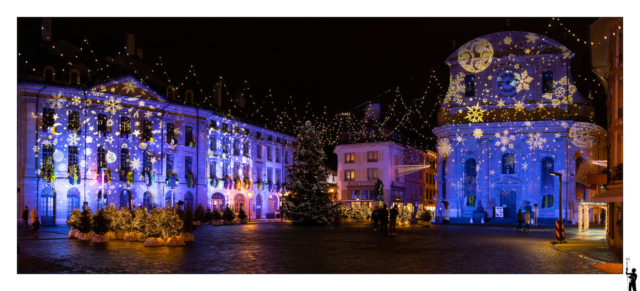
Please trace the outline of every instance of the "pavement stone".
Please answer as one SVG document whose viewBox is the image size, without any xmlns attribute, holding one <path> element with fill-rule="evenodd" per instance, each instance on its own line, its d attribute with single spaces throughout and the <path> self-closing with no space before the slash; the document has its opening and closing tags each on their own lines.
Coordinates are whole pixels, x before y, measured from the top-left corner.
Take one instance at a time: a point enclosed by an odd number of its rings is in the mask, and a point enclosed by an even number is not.
<svg viewBox="0 0 640 291">
<path fill-rule="evenodd" d="M 550 273 L 554 274 L 603 273 L 590 266 L 612 257 L 603 249 L 597 249 L 597 260 L 578 256 L 571 252 L 554 249 L 551 242 L 555 240 L 555 229 L 547 227 L 537 228 L 528 233 L 515 231 L 515 227 L 483 227 L 435 224 L 430 227 L 420 225 L 398 226 L 397 235 L 383 237 L 366 223 L 353 223 L 336 226 L 303 227 L 286 223 L 251 223 L 244 224 L 215 226 L 205 225 L 194 232 L 195 240 L 182 247 L 168 247 L 144 248 L 142 242 L 125 242 L 121 240 L 113 240 L 105 244 L 98 244 L 66 238 L 69 228 L 60 226 L 43 228 L 38 238 L 34 238 L 30 235 L 18 235 L 18 241 L 22 251 L 18 254 L 18 273 L 273 273 L 305 274 L 310 273 L 334 273 L 338 274 L 383 273 L 409 274 L 413 273 L 460 274 L 531 274 Z M 591 247 L 592 243 L 577 244 L 572 250 Z M 568 237 L 574 240 L 573 229 L 567 229 Z"/>
</svg>

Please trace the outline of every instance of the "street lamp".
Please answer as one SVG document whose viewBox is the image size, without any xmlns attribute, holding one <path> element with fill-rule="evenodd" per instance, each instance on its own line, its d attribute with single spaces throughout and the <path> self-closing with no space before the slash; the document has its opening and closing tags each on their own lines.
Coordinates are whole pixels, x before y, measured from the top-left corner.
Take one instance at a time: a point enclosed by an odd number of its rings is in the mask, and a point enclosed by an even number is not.
<svg viewBox="0 0 640 291">
<path fill-rule="evenodd" d="M 251 209 L 253 205 L 252 200 L 252 191 L 248 191 L 249 200 L 250 204 L 249 211 L 249 219 L 248 219 L 250 223 L 251 213 Z"/>
<path fill-rule="evenodd" d="M 559 229 L 559 241 L 564 241 L 564 234 L 563 236 L 564 230 L 564 223 L 562 215 L 562 175 L 561 173 L 553 172 L 548 173 L 553 176 L 558 176 L 559 178 Z"/>
<path fill-rule="evenodd" d="M 278 193 L 280 197 L 281 205 L 280 210 L 281 222 L 283 222 L 283 208 L 282 210 L 283 203 L 282 198 L 283 200 L 284 189 L 282 189 L 282 191 Z"/>
</svg>

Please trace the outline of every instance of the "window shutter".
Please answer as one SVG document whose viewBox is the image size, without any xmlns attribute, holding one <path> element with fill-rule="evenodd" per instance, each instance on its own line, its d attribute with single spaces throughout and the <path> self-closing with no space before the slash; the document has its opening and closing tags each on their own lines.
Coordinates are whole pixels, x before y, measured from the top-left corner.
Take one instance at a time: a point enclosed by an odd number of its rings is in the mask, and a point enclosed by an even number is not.
<svg viewBox="0 0 640 291">
<path fill-rule="evenodd" d="M 378 151 L 378 161 L 382 161 L 383 156 L 383 152 L 382 151 Z"/>
<path fill-rule="evenodd" d="M 377 172 L 378 178 L 380 178 L 382 181 L 383 173 L 383 168 L 378 168 L 378 174 Z"/>
<path fill-rule="evenodd" d="M 368 161 L 367 156 L 368 152 L 363 152 L 362 155 L 362 160 L 363 162 L 367 162 Z"/>
<path fill-rule="evenodd" d="M 360 160 L 359 154 L 355 153 L 353 153 L 354 157 L 355 164 L 356 162 L 357 164 Z"/>
<path fill-rule="evenodd" d="M 363 169 L 362 171 L 362 175 L 363 179 L 361 180 L 368 180 L 368 169 Z"/>
<path fill-rule="evenodd" d="M 359 172 L 358 170 L 354 170 L 355 175 L 354 180 L 357 181 L 358 181 L 360 177 L 359 176 Z"/>
</svg>

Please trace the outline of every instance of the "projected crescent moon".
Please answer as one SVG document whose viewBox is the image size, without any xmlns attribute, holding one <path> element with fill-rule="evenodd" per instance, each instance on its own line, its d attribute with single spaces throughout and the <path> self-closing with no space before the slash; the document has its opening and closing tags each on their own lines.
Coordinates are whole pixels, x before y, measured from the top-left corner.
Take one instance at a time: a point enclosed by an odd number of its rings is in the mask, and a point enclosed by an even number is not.
<svg viewBox="0 0 640 291">
<path fill-rule="evenodd" d="M 63 124 L 59 123 L 54 123 L 52 127 L 52 133 L 55 135 L 59 135 L 63 133 L 59 133 L 57 129 L 56 131 L 56 127 L 59 126 L 60 126 Z"/>
</svg>

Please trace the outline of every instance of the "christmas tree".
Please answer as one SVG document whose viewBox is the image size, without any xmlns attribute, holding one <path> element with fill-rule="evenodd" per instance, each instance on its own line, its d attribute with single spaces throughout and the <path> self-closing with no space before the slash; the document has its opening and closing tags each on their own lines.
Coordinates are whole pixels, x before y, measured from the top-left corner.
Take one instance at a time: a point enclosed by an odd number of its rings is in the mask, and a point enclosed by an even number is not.
<svg viewBox="0 0 640 291">
<path fill-rule="evenodd" d="M 329 185 L 327 181 L 329 177 L 329 172 L 324 166 L 323 162 L 325 155 L 319 138 L 309 120 L 301 127 L 301 131 L 297 137 L 297 145 L 293 154 L 293 164 L 287 170 L 287 181 L 283 186 L 291 193 L 284 197 L 283 213 L 285 213 L 289 219 L 295 223 L 310 224 L 316 224 L 333 222 L 337 216 L 338 212 L 338 205 L 333 202 L 329 193 Z"/>
</svg>

